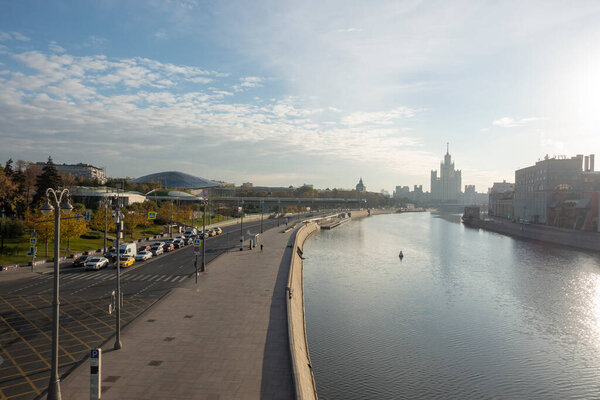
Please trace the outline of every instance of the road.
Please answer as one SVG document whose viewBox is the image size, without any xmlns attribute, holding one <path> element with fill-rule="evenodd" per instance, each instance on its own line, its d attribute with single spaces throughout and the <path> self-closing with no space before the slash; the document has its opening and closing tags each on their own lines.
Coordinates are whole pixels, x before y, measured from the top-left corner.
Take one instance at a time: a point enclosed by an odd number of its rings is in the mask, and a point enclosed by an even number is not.
<svg viewBox="0 0 600 400">
<path fill-rule="evenodd" d="M 44 398 L 50 374 L 53 280 L 53 274 L 37 274 L 31 277 L 0 283 L 0 399 L 31 399 Z M 67 262 L 61 267 L 60 294 L 59 372 L 62 376 L 80 363 L 89 353 L 90 349 L 95 348 L 112 339 L 115 332 L 115 314 L 108 314 L 111 295 L 116 286 L 116 269 L 109 268 L 98 271 L 85 271 L 81 268 L 73 268 Z M 123 295 L 123 306 L 121 310 L 122 328 L 132 321 L 158 300 L 195 273 L 193 246 L 182 248 L 121 270 L 121 283 Z M 224 234 L 206 239 L 206 264 L 225 251 L 235 251 L 239 248 L 240 224 L 221 228 Z M 260 220 L 242 224 L 245 238 L 260 232 Z M 279 224 L 276 219 L 264 219 L 263 230 L 275 227 Z"/>
</svg>

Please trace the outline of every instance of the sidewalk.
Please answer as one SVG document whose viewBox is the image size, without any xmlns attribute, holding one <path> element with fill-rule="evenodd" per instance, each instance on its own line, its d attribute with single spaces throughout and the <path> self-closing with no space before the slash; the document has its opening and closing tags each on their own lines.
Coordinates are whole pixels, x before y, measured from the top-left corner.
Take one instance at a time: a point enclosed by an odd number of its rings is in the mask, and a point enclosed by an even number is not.
<svg viewBox="0 0 600 400">
<path fill-rule="evenodd" d="M 122 331 L 121 337 L 123 348 L 112 352 L 113 338 L 103 350 L 102 363 L 102 399 L 138 400 L 147 399 L 294 399 L 294 391 L 288 341 L 285 288 L 293 249 L 285 247 L 296 232 L 281 233 L 281 229 L 275 228 L 263 233 L 264 252 L 258 246 L 253 250 L 235 251 L 223 254 L 207 266 L 208 271 L 200 274 L 197 286 L 192 277 Z M 90 397 L 90 368 L 88 359 L 61 382 L 63 400 L 78 400 Z"/>
</svg>

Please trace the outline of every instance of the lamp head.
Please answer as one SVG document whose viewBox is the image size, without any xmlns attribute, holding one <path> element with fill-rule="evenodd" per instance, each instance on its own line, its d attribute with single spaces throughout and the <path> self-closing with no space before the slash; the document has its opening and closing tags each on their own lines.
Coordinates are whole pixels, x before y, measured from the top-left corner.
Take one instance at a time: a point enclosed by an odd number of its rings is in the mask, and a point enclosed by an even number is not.
<svg viewBox="0 0 600 400">
<path fill-rule="evenodd" d="M 47 199 L 45 204 L 40 208 L 41 213 L 45 216 L 49 216 L 54 210 L 54 207 L 50 204 L 49 199 Z"/>
<path fill-rule="evenodd" d="M 64 215 L 69 215 L 73 209 L 73 207 L 70 203 L 68 199 L 65 199 L 62 203 L 60 207 Z"/>
</svg>

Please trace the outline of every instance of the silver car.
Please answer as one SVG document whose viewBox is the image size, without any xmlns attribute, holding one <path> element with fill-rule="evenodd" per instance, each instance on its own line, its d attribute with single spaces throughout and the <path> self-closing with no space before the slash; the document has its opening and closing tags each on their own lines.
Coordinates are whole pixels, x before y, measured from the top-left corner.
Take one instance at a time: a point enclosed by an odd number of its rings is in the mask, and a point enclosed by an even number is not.
<svg viewBox="0 0 600 400">
<path fill-rule="evenodd" d="M 108 258 L 102 257 L 93 257 L 86 261 L 85 266 L 85 270 L 99 270 L 108 266 L 109 262 Z"/>
</svg>

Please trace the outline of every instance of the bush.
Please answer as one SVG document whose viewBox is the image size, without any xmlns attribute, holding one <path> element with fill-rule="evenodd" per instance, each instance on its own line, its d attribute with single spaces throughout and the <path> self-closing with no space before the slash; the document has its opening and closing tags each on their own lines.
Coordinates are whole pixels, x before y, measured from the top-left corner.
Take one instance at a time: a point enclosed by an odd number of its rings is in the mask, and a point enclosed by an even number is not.
<svg viewBox="0 0 600 400">
<path fill-rule="evenodd" d="M 80 238 L 85 239 L 100 239 L 104 237 L 103 234 L 102 234 L 95 232 L 88 232 L 88 233 L 81 235 Z"/>
</svg>

